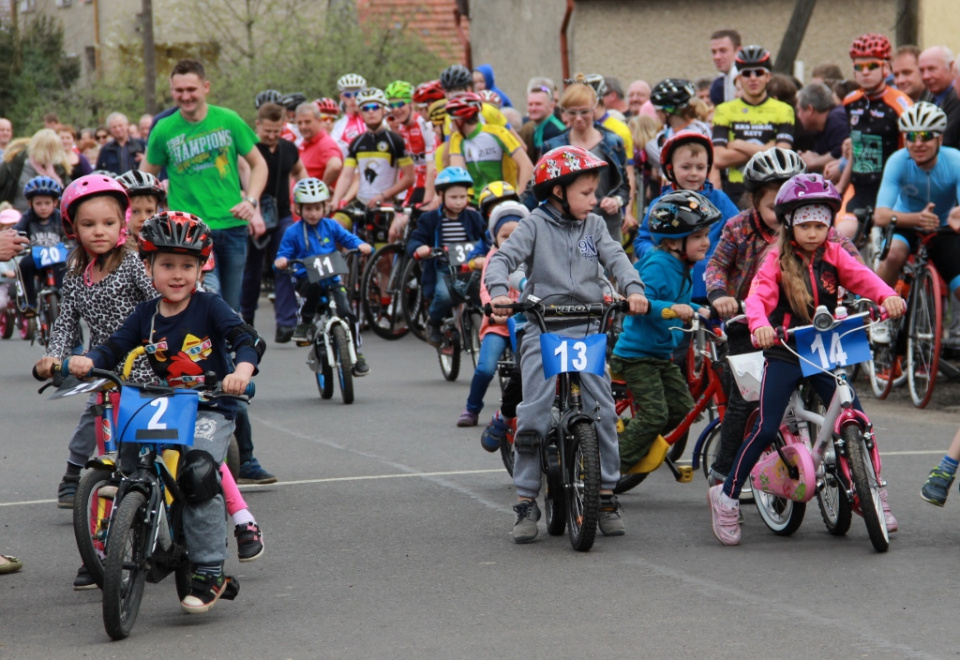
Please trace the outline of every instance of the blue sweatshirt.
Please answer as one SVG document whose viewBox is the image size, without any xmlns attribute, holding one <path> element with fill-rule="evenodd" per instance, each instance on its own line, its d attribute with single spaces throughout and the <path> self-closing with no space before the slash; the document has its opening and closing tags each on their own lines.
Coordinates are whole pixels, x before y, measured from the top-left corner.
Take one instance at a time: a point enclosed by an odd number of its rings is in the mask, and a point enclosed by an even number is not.
<svg viewBox="0 0 960 660">
<path fill-rule="evenodd" d="M 703 188 L 697 192 L 705 197 L 715 205 L 721 213 L 721 220 L 713 225 L 709 233 L 710 246 L 704 259 L 695 265 L 692 273 L 693 283 L 693 290 L 692 297 L 696 299 L 706 299 L 707 295 L 705 280 L 706 266 L 713 254 L 719 242 L 723 228 L 727 220 L 739 214 L 740 210 L 723 191 L 715 189 L 710 182 L 706 181 Z M 649 212 L 659 199 L 659 197 L 651 202 L 634 240 L 634 254 L 638 260 L 642 259 L 656 248 L 649 230 Z M 674 188 L 670 186 L 664 188 L 661 195 L 671 192 Z"/>
<path fill-rule="evenodd" d="M 691 303 L 691 272 L 689 267 L 674 255 L 662 250 L 654 250 L 634 265 L 646 287 L 646 296 L 651 304 L 649 314 L 625 317 L 622 331 L 613 350 L 614 355 L 625 358 L 648 358 L 671 359 L 677 342 L 675 334 L 669 329 L 683 324 L 677 319 L 662 319 L 661 312 L 675 304 L 688 304 L 696 310 L 700 306 Z"/>
<path fill-rule="evenodd" d="M 360 238 L 344 229 L 340 224 L 330 218 L 322 218 L 316 226 L 311 226 L 302 219 L 286 229 L 277 252 L 277 258 L 282 257 L 289 259 L 301 259 L 330 253 L 339 248 L 356 249 L 363 243 Z M 306 269 L 297 263 L 294 267 L 294 275 L 299 278 L 306 278 Z M 340 282 L 339 276 L 320 281 L 321 286 L 328 287 Z"/>
</svg>

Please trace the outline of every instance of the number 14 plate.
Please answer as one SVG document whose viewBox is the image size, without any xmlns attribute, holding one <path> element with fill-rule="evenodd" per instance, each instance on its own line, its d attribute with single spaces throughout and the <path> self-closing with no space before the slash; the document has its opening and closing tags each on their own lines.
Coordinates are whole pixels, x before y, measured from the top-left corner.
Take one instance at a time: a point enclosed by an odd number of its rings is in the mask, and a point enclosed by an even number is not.
<svg viewBox="0 0 960 660">
<path fill-rule="evenodd" d="M 540 334 L 540 341 L 543 369 L 545 378 L 550 378 L 560 373 L 571 372 L 584 372 L 602 376 L 605 372 L 605 363 L 607 339 L 607 334 L 596 334 L 581 338 L 573 338 L 551 333 Z"/>
<path fill-rule="evenodd" d="M 800 364 L 803 376 L 811 376 L 825 370 L 829 371 L 838 367 L 843 367 L 870 360 L 872 356 L 865 329 L 863 316 L 845 320 L 831 330 L 822 332 L 811 328 L 796 332 L 795 336 L 798 355 L 802 358 Z"/>
</svg>

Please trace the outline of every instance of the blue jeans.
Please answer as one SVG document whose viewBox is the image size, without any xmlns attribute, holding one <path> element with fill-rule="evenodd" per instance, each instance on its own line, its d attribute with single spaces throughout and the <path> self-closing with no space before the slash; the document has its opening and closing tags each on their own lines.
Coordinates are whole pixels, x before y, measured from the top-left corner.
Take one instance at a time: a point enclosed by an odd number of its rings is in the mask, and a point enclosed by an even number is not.
<svg viewBox="0 0 960 660">
<path fill-rule="evenodd" d="M 449 291 L 450 283 L 450 277 L 448 269 L 444 268 L 437 268 L 437 276 L 434 294 L 428 312 L 430 322 L 438 324 L 445 318 L 451 315 L 453 304 Z"/>
<path fill-rule="evenodd" d="M 509 337 L 505 337 L 494 332 L 488 332 L 482 340 L 476 368 L 472 381 L 466 405 L 467 410 L 478 414 L 483 408 L 483 398 L 491 381 L 497 373 L 497 364 L 509 342 Z"/>
<path fill-rule="evenodd" d="M 243 277 L 241 305 L 240 309 L 242 317 L 252 324 L 256 312 L 261 291 L 261 284 L 264 267 L 271 268 L 280 242 L 287 228 L 293 224 L 291 215 L 280 219 L 276 228 L 270 230 L 271 240 L 263 250 L 249 244 L 246 266 Z M 280 274 L 275 275 L 275 297 L 274 306 L 276 326 L 294 327 L 297 323 L 297 303 L 293 285 L 291 279 Z"/>
<path fill-rule="evenodd" d="M 237 227 L 212 231 L 215 260 L 215 266 L 212 272 L 207 273 L 204 282 L 204 290 L 219 294 L 234 310 L 239 311 L 240 307 L 243 275 L 245 269 L 248 240 L 248 230 L 246 225 Z"/>
</svg>

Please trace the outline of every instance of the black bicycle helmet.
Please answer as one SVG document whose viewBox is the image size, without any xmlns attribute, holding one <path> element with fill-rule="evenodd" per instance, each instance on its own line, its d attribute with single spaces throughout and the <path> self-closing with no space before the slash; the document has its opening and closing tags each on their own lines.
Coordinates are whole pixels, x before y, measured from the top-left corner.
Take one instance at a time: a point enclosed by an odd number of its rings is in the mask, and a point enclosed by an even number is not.
<svg viewBox="0 0 960 660">
<path fill-rule="evenodd" d="M 307 101 L 307 97 L 303 93 L 296 92 L 285 94 L 280 98 L 278 102 L 289 111 L 293 112 L 300 105 Z"/>
<path fill-rule="evenodd" d="M 753 155 L 743 169 L 744 184 L 748 191 L 755 191 L 770 183 L 782 183 L 795 176 L 806 172 L 806 165 L 794 151 L 776 147 L 772 147 Z"/>
<path fill-rule="evenodd" d="M 149 173 L 134 169 L 116 177 L 116 181 L 122 185 L 130 198 L 141 196 L 153 196 L 162 202 L 165 197 L 165 191 L 159 180 L 153 175 Z"/>
<path fill-rule="evenodd" d="M 689 80 L 675 78 L 668 78 L 656 84 L 650 95 L 650 101 L 657 109 L 671 108 L 678 110 L 687 106 L 689 102 L 696 94 L 696 89 Z"/>
<path fill-rule="evenodd" d="M 735 63 L 738 70 L 763 68 L 763 69 L 771 70 L 771 57 L 770 52 L 761 46 L 757 45 L 749 45 L 741 48 L 736 56 Z"/>
<path fill-rule="evenodd" d="M 282 105 L 281 100 L 283 96 L 278 90 L 272 89 L 267 89 L 257 94 L 255 98 L 255 109 L 259 109 L 263 105 L 267 103 L 273 103 Z"/>
<path fill-rule="evenodd" d="M 473 76 L 469 69 L 460 64 L 456 64 L 444 69 L 440 76 L 440 83 L 444 90 L 449 91 L 471 87 L 473 83 Z"/>
<path fill-rule="evenodd" d="M 168 253 L 193 255 L 205 263 L 212 252 L 213 244 L 210 229 L 201 219 L 192 214 L 176 211 L 159 213 L 146 220 L 141 228 L 138 243 L 140 258 L 149 259 L 159 253 Z"/>
<path fill-rule="evenodd" d="M 680 190 L 667 193 L 660 197 L 651 209 L 649 215 L 649 230 L 657 246 L 665 238 L 684 238 L 720 220 L 722 214 L 708 199 L 696 192 L 685 190 Z"/>
</svg>

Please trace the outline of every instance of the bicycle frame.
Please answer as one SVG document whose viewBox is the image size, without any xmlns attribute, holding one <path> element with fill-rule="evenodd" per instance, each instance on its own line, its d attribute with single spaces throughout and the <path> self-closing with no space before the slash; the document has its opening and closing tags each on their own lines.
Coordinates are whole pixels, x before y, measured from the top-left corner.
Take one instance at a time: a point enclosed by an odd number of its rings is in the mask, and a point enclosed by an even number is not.
<svg viewBox="0 0 960 660">
<path fill-rule="evenodd" d="M 333 296 L 328 295 L 326 309 L 320 317 L 322 324 L 315 323 L 321 332 L 317 335 L 321 337 L 328 364 L 338 368 L 340 361 L 339 354 L 333 350 L 332 331 L 333 327 L 337 325 L 343 328 L 348 340 L 347 345 L 352 364 L 356 364 L 357 356 L 353 338 L 353 332 L 347 320 L 337 315 L 337 307 Z"/>
</svg>

